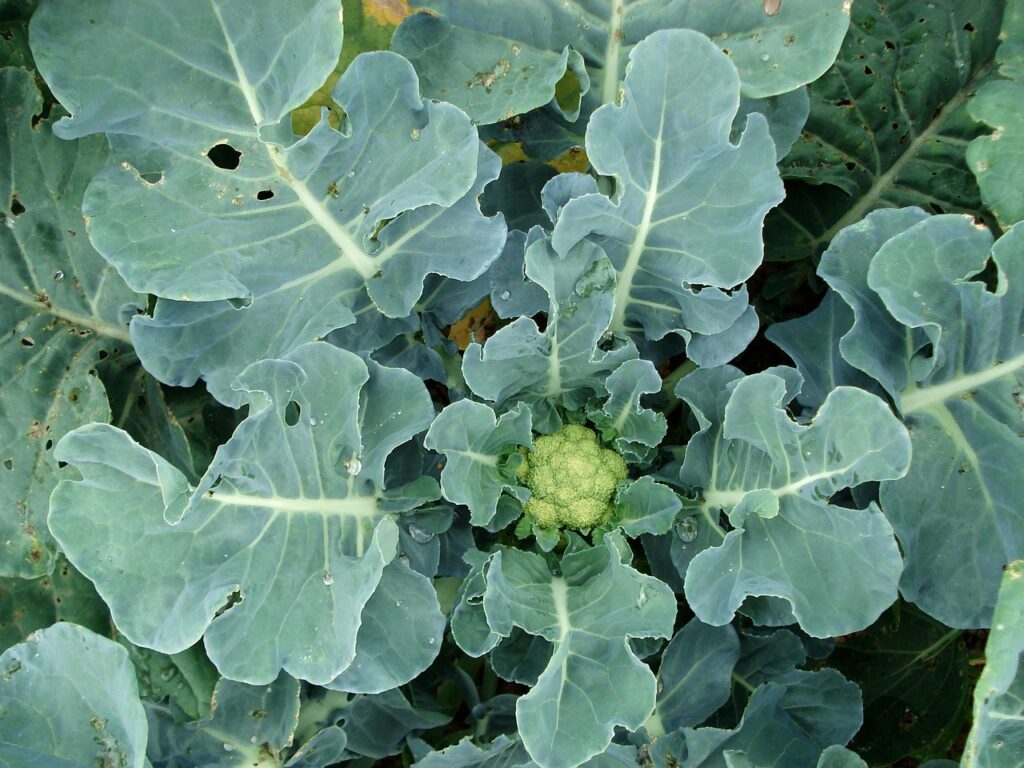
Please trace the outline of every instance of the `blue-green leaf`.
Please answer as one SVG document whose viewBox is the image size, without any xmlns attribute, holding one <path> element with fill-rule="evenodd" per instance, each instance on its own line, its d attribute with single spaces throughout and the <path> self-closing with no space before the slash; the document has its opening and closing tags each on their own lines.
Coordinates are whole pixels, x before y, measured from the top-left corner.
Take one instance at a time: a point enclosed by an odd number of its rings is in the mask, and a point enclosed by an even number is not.
<svg viewBox="0 0 1024 768">
<path fill-rule="evenodd" d="M 514 42 L 506 37 L 457 26 L 446 19 L 419 12 L 405 20 L 392 38 L 391 49 L 409 59 L 421 76 L 422 90 L 431 97 L 456 104 L 478 124 L 496 123 L 550 103 L 569 120 L 575 120 L 579 114 L 582 96 L 589 90 L 589 78 L 581 55 L 566 43 L 560 51 L 543 49 Z M 499 11 L 489 11 L 495 15 L 492 23 L 514 11 L 515 7 L 505 6 Z M 564 97 L 559 98 L 558 87 L 563 78 L 576 86 L 567 88 Z"/>
<path fill-rule="evenodd" d="M 57 482 L 57 463 L 51 447 L 68 431 L 88 422 L 108 420 L 111 414 L 104 389 L 94 369 L 101 358 L 115 352 L 130 353 L 127 321 L 145 302 L 145 298 L 131 291 L 90 245 L 81 216 L 82 198 L 88 181 L 108 163 L 106 143 L 99 137 L 64 143 L 53 136 L 52 125 L 63 112 L 57 105 L 45 119 L 43 100 L 30 72 L 14 68 L 0 69 L 0 132 L 4 137 L 4 161 L 0 163 L 0 189 L 5 197 L 0 219 L 0 326 L 5 331 L 0 346 L 5 365 L 0 395 L 0 576 L 38 577 L 53 571 L 56 547 L 46 527 L 48 498 Z"/>
<path fill-rule="evenodd" d="M 664 415 L 641 405 L 641 399 L 643 395 L 661 392 L 662 381 L 653 363 L 647 360 L 627 360 L 604 380 L 608 398 L 600 407 L 590 407 L 588 415 L 589 419 L 600 432 L 606 442 L 611 442 L 617 452 L 628 462 L 643 463 L 649 459 L 667 432 L 667 422 Z"/>
<path fill-rule="evenodd" d="M 623 362 L 637 356 L 635 346 L 620 338 L 609 338 L 610 350 L 600 346 L 611 316 L 615 279 L 614 269 L 601 248 L 584 240 L 563 256 L 555 253 L 547 239 L 535 239 L 526 252 L 526 274 L 549 294 L 550 304 L 545 331 L 541 332 L 533 318 L 521 317 L 492 336 L 484 346 L 472 344 L 465 350 L 462 372 L 474 393 L 494 402 L 499 409 L 518 402 L 526 402 L 532 413 L 534 430 L 543 433 L 555 432 L 562 422 L 557 405 L 573 410 L 585 405 L 591 397 L 604 392 L 604 378 Z"/>
<path fill-rule="evenodd" d="M 147 368 L 166 383 L 187 384 L 206 377 L 217 396 L 232 406 L 241 404 L 229 384 L 251 361 L 284 355 L 294 347 L 352 323 L 358 314 L 402 318 L 409 314 L 428 274 L 439 273 L 467 281 L 479 276 L 502 249 L 504 223 L 482 218 L 476 200 L 485 184 L 497 176 L 499 164 L 482 149 L 470 121 L 455 107 L 422 100 L 413 67 L 394 53 L 378 52 L 358 56 L 335 86 L 332 97 L 345 111 L 345 125 L 338 131 L 324 119 L 300 140 L 291 131 L 289 111 L 317 89 L 337 61 L 342 36 L 338 0 L 302 0 L 283 7 L 269 0 L 254 3 L 145 0 L 125 15 L 121 4 L 106 0 L 88 6 L 60 1 L 48 4 L 33 18 L 32 37 L 43 75 L 74 114 L 56 127 L 65 138 L 107 131 L 118 164 L 94 179 L 84 203 L 92 241 L 133 287 L 165 298 L 153 317 L 138 321 L 132 333 Z M 109 39 L 129 36 L 133 45 L 110 46 Z"/>
<path fill-rule="evenodd" d="M 675 635 L 663 654 L 658 674 L 658 694 L 655 712 L 652 718 L 658 730 L 665 732 L 699 725 L 726 702 L 731 691 L 733 669 L 740 655 L 740 645 L 735 631 L 731 625 L 712 627 L 694 618 Z M 648 723 L 649 733 L 652 726 Z"/>
<path fill-rule="evenodd" d="M 300 683 L 293 678 L 283 673 L 269 685 L 251 686 L 225 679 L 219 681 L 214 692 L 214 707 L 207 718 L 184 724 L 176 723 L 172 717 L 155 709 L 150 712 L 151 735 L 147 754 L 154 768 L 170 768 L 181 765 L 201 765 L 205 768 L 244 768 L 271 759 L 278 760 L 290 744 L 298 722 Z"/>
<path fill-rule="evenodd" d="M 863 239 L 862 247 L 823 256 L 821 273 L 852 307 L 857 321 L 840 346 L 847 361 L 877 379 L 890 394 L 911 431 L 914 458 L 907 477 L 882 484 L 880 502 L 901 540 L 907 564 L 901 583 L 902 594 L 947 625 L 961 628 L 988 625 L 1003 566 L 1024 554 L 1024 524 L 1019 483 L 1013 468 L 1024 461 L 1024 443 L 1018 433 L 1020 418 L 1019 390 L 1024 383 L 1024 268 L 1024 229 L 1014 227 L 993 246 L 991 234 L 965 217 L 948 215 L 922 219 L 919 211 L 878 212 L 853 229 L 851 237 Z M 992 261 L 998 269 L 998 283 L 991 292 L 983 281 L 974 278 Z M 915 223 L 889 228 L 894 218 Z"/>
<path fill-rule="evenodd" d="M 719 334 L 734 325 L 748 308 L 745 288 L 730 295 L 725 292 L 749 278 L 762 260 L 761 232 L 765 214 L 784 197 L 776 166 L 775 148 L 762 115 L 751 115 L 738 146 L 728 140 L 739 103 L 739 78 L 733 63 L 704 36 L 686 29 L 656 32 L 632 50 L 621 106 L 609 104 L 594 113 L 587 130 L 586 152 L 597 173 L 615 178 L 616 190 L 612 198 L 592 193 L 570 200 L 561 211 L 553 235 L 554 249 L 563 254 L 585 237 L 599 243 L 610 258 L 617 276 L 611 331 L 641 333 L 654 341 L 674 332 L 685 336 Z"/>
<path fill-rule="evenodd" d="M 445 454 L 447 460 L 441 475 L 441 490 L 449 501 L 469 506 L 472 524 L 487 526 L 497 513 L 498 500 L 503 490 L 516 488 L 515 471 L 521 460 L 515 446 L 533 447 L 530 410 L 519 407 L 504 413 L 497 421 L 493 410 L 486 405 L 467 400 L 461 400 L 445 408 L 433 422 L 424 439 L 425 447 Z"/>
<path fill-rule="evenodd" d="M 1024 116 L 1018 106 L 1024 99 L 1024 6 L 1018 1 L 1007 2 L 1000 39 L 1001 43 L 995 57 L 1001 74 L 1008 79 L 988 82 L 980 88 L 967 108 L 972 117 L 994 129 L 991 134 L 974 139 L 967 148 L 967 162 L 977 178 L 983 200 L 1002 226 L 1007 227 L 1024 219 L 1024 191 L 1019 181 L 1018 172 L 1024 157 Z"/>
<path fill-rule="evenodd" d="M 1005 571 L 994 613 L 993 626 L 985 648 L 986 665 L 978 681 L 974 696 L 974 720 L 962 763 L 965 768 L 1011 768 L 1024 752 L 1024 561 L 1015 561 Z"/>
<path fill-rule="evenodd" d="M 222 673 L 253 684 L 269 683 L 282 670 L 324 685 L 353 664 L 363 646 L 360 625 L 376 590 L 391 578 L 426 581 L 394 563 L 399 533 L 392 515 L 412 508 L 438 493 L 432 480 L 393 490 L 384 487 L 384 463 L 391 451 L 428 426 L 434 411 L 423 383 L 407 372 L 383 368 L 321 342 L 299 347 L 287 360 L 266 360 L 249 367 L 236 383 L 250 403 L 249 415 L 218 453 L 197 488 L 190 488 L 180 472 L 115 428 L 97 424 L 74 431 L 58 446 L 57 456 L 75 467 L 83 480 L 64 480 L 52 496 L 51 528 L 72 562 L 96 583 L 122 632 L 135 643 L 171 654 L 204 637 L 207 652 Z M 416 675 L 435 654 L 439 644 L 411 657 L 391 661 L 402 666 L 402 683 Z M 430 616 L 440 616 L 433 590 L 426 582 L 422 598 Z M 430 633 L 436 617 L 416 629 Z M 375 620 L 396 615 L 390 609 Z M 381 647 L 366 648 L 374 656 Z"/>
<path fill-rule="evenodd" d="M 617 725 L 636 731 L 651 714 L 655 701 L 655 679 L 649 668 L 636 657 L 626 641 L 631 637 L 668 637 L 676 612 L 674 595 L 665 583 L 643 575 L 621 562 L 612 535 L 603 546 L 580 550 L 562 557 L 560 575 L 553 575 L 542 556 L 505 548 L 494 554 L 487 567 L 484 606 L 488 623 L 497 634 L 509 636 L 515 627 L 553 642 L 552 659 L 530 692 L 517 701 L 516 713 L 519 732 L 530 755 L 541 768 L 572 768 L 605 751 Z"/>
<path fill-rule="evenodd" d="M 810 425 L 794 423 L 784 407 L 793 394 L 782 377 L 771 371 L 744 377 L 735 368 L 693 372 L 681 381 L 677 393 L 690 404 L 702 429 L 689 443 L 679 481 L 694 490 L 697 498 L 683 506 L 700 514 L 719 531 L 721 545 L 700 551 L 689 565 L 685 584 L 687 599 L 700 619 L 715 626 L 729 622 L 747 597 L 767 596 L 785 599 L 801 627 L 814 637 L 830 637 L 865 628 L 894 600 L 902 563 L 891 528 L 877 508 L 851 509 L 829 503 L 833 493 L 865 482 L 901 477 L 910 461 L 910 438 L 882 400 L 859 389 L 843 387 L 833 390 Z M 718 525 L 718 511 L 726 511 L 733 529 L 727 532 Z"/>
<path fill-rule="evenodd" d="M 769 682 L 759 687 L 752 695 L 740 723 L 732 730 L 705 728 L 684 730 L 687 754 L 683 762 L 689 768 L 727 768 L 727 754 L 731 751 L 740 753 L 756 768 L 815 768 L 824 750 L 830 745 L 847 743 L 860 727 L 862 719 L 860 693 L 858 688 L 833 670 L 826 669 L 816 672 L 795 672 L 786 683 Z"/>
<path fill-rule="evenodd" d="M 677 494 L 669 487 L 656 481 L 650 476 L 643 476 L 619 487 L 613 502 L 614 516 L 610 525 L 621 528 L 628 537 L 635 537 L 645 534 L 663 534 L 671 529 L 682 506 L 682 502 Z"/>
<path fill-rule="evenodd" d="M 78 768 L 82 766 L 123 766 L 127 768 L 145 768 L 148 731 L 145 712 L 139 699 L 134 670 L 124 649 L 111 641 L 73 624 L 61 623 L 35 634 L 26 641 L 7 650 L 0 658 L 0 764 L 7 768 L 21 768 L 25 766 L 51 766 L 55 768 Z"/>
</svg>

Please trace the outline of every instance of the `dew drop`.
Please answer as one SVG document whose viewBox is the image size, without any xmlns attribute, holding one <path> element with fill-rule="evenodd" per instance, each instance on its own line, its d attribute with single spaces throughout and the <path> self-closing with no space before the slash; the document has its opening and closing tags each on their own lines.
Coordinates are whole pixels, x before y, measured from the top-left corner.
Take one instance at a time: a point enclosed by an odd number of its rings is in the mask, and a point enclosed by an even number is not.
<svg viewBox="0 0 1024 768">
<path fill-rule="evenodd" d="M 333 575 L 328 571 L 325 571 L 322 576 L 323 582 L 327 587 L 333 585 L 334 581 Z"/>
<path fill-rule="evenodd" d="M 510 299 L 511 295 L 510 291 L 504 290 L 499 294 L 499 298 L 503 301 L 506 301 Z"/>
<path fill-rule="evenodd" d="M 769 61 L 771 57 L 770 56 L 770 55 L 766 53 L 761 56 L 761 60 L 765 62 Z"/>
<path fill-rule="evenodd" d="M 436 638 L 432 636 L 430 637 L 429 637 L 427 641 L 429 645 L 434 645 L 436 642 Z"/>
<path fill-rule="evenodd" d="M 698 532 L 698 526 L 696 520 L 692 517 L 686 517 L 675 526 L 675 531 L 676 535 L 682 542 L 687 543 L 693 542 L 697 538 Z"/>
<path fill-rule="evenodd" d="M 343 464 L 344 465 L 349 474 L 354 476 L 359 474 L 362 469 L 362 465 L 361 460 L 357 457 L 353 457 Z"/>
<path fill-rule="evenodd" d="M 434 534 L 424 529 L 415 523 L 409 525 L 408 531 L 414 541 L 420 544 L 424 544 L 428 543 L 434 539 Z"/>
<path fill-rule="evenodd" d="M 174 675 L 174 669 L 170 667 L 165 667 L 160 671 L 159 676 L 163 681 L 169 681 Z"/>
<path fill-rule="evenodd" d="M 395 601 L 395 606 L 397 607 L 401 607 L 402 604 L 401 601 Z"/>
<path fill-rule="evenodd" d="M 53 279 L 58 282 L 62 282 L 65 278 L 65 274 L 62 270 L 58 270 L 53 274 Z"/>
<path fill-rule="evenodd" d="M 235 747 L 231 744 L 225 743 L 223 746 L 225 751 L 230 752 L 234 751 Z"/>
<path fill-rule="evenodd" d="M 410 138 L 414 141 L 418 141 L 421 137 L 421 133 L 420 129 L 414 128 L 410 132 Z"/>
</svg>

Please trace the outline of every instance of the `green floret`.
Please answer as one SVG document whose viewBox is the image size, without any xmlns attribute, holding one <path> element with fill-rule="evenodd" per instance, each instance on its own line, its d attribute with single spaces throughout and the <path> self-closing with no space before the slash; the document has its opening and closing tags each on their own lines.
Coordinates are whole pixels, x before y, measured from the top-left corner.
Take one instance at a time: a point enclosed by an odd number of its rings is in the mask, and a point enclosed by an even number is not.
<svg viewBox="0 0 1024 768">
<path fill-rule="evenodd" d="M 579 425 L 569 425 L 553 435 L 536 438 L 534 450 L 529 453 L 517 471 L 518 478 L 533 492 L 523 510 L 538 526 L 546 528 L 563 527 L 578 529 L 589 529 L 608 521 L 613 513 L 612 500 L 616 487 L 627 479 L 627 468 L 624 460 L 614 451 L 603 447 L 594 431 Z"/>
</svg>

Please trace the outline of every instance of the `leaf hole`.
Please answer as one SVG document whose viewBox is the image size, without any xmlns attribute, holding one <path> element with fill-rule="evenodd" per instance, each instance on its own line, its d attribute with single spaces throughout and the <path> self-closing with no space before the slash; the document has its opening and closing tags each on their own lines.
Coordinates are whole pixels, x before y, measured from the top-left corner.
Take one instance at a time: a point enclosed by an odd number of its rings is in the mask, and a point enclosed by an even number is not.
<svg viewBox="0 0 1024 768">
<path fill-rule="evenodd" d="M 276 194 L 270 189 L 266 189 L 258 191 L 256 196 L 258 201 L 264 201 L 272 199 Z"/>
<path fill-rule="evenodd" d="M 965 23 L 962 29 L 967 32 L 972 33 L 976 31 L 975 27 L 972 23 L 968 21 L 969 22 Z"/>
<path fill-rule="evenodd" d="M 151 185 L 160 183 L 164 180 L 164 175 L 162 171 L 156 171 L 152 172 L 148 172 L 140 174 L 140 178 L 146 183 Z"/>
<path fill-rule="evenodd" d="M 3 465 L 5 469 L 9 471 L 13 471 L 13 460 L 10 458 L 8 458 L 3 461 Z"/>
<path fill-rule="evenodd" d="M 35 343 L 31 337 L 26 336 L 21 338 L 20 345 L 24 348 L 30 348 L 34 347 Z"/>
<path fill-rule="evenodd" d="M 67 467 L 67 462 L 62 461 L 58 461 L 58 468 L 61 469 Z M 64 575 L 68 575 L 66 573 L 66 571 Z"/>
<path fill-rule="evenodd" d="M 47 439 L 47 440 L 44 447 L 45 450 L 49 450 L 52 448 L 53 444 L 53 440 L 51 439 Z"/>
<path fill-rule="evenodd" d="M 109 353 L 105 350 L 100 349 L 98 353 L 98 357 L 101 361 L 102 360 L 106 359 L 109 355 Z"/>
<path fill-rule="evenodd" d="M 207 151 L 207 158 L 217 167 L 226 170 L 234 170 L 238 168 L 240 163 L 241 153 L 235 149 L 230 144 L 224 143 L 215 145 Z"/>
<path fill-rule="evenodd" d="M 894 42 L 889 40 L 885 40 L 884 42 L 886 49 L 891 50 L 895 50 L 896 46 Z"/>
<path fill-rule="evenodd" d="M 874 74 L 873 71 L 870 66 L 865 65 L 864 70 L 863 70 L 865 75 L 869 75 L 869 76 Z"/>
<path fill-rule="evenodd" d="M 11 199 L 10 210 L 13 215 L 17 217 L 25 213 L 26 209 L 24 205 L 20 201 L 17 194 L 13 194 Z"/>
<path fill-rule="evenodd" d="M 300 404 L 293 400 L 286 405 L 284 413 L 284 420 L 286 425 L 290 427 L 297 425 L 301 415 L 301 409 Z"/>
</svg>

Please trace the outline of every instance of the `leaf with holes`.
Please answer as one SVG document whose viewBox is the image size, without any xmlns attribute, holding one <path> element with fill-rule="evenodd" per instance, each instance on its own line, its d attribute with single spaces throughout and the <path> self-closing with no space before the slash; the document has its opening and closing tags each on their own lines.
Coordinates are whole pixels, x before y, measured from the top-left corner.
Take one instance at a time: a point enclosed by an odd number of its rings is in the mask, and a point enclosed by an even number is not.
<svg viewBox="0 0 1024 768">
<path fill-rule="evenodd" d="M 314 91 L 337 61 L 341 39 L 338 0 L 302 0 L 283 7 L 268 0 L 253 3 L 145 0 L 126 13 L 116 0 L 97 3 L 51 2 L 32 18 L 32 43 L 46 81 L 74 113 L 55 127 L 66 139 L 106 131 L 119 164 L 96 177 L 83 203 L 94 244 L 131 285 L 167 300 L 131 331 L 147 368 L 166 383 L 189 384 L 203 376 L 224 403 L 240 404 L 229 383 L 252 361 L 283 355 L 297 345 L 354 322 L 356 315 L 404 317 L 410 313 L 428 273 L 442 273 L 465 281 L 481 275 L 502 249 L 505 228 L 499 218 L 483 221 L 484 234 L 451 243 L 468 220 L 483 218 L 475 204 L 484 184 L 497 176 L 497 162 L 479 161 L 481 150 L 473 125 L 457 108 L 420 99 L 416 75 L 406 60 L 387 52 L 363 54 L 349 66 L 332 93 L 347 117 L 340 131 L 324 120 L 300 140 L 292 133 L 289 112 Z M 110 46 L 111 37 L 131 37 L 132 46 Z"/>
<path fill-rule="evenodd" d="M 575 0 L 559 3 L 531 0 L 511 5 L 495 0 L 429 0 L 415 5 L 428 11 L 408 18 L 399 28 L 391 46 L 409 57 L 423 77 L 428 95 L 459 105 L 478 123 L 494 123 L 552 102 L 556 113 L 575 121 L 582 98 L 586 114 L 603 104 L 615 103 L 630 51 L 647 36 L 661 29 L 688 28 L 709 36 L 731 57 L 739 70 L 745 96 L 762 97 L 789 92 L 817 78 L 833 63 L 849 24 L 849 6 L 844 0 L 789 0 L 779 13 L 768 16 L 754 3 L 741 0 L 690 0 L 670 3 L 647 0 Z"/>
<path fill-rule="evenodd" d="M 730 621 L 741 606 L 762 623 L 777 624 L 752 597 L 780 599 L 774 604 L 813 637 L 842 635 L 868 626 L 894 601 L 902 563 L 892 529 L 875 505 L 856 510 L 833 504 L 830 499 L 844 488 L 903 476 L 910 461 L 910 436 L 881 399 L 860 389 L 841 387 L 832 391 L 808 426 L 793 422 L 784 409 L 794 393 L 777 371 L 744 376 L 732 367 L 694 372 L 682 380 L 676 393 L 692 407 L 701 429 L 689 443 L 679 480 L 696 495 L 683 509 L 702 515 L 719 534 L 720 544 L 702 551 L 688 564 L 684 591 L 694 612 L 704 622 L 719 626 Z M 719 512 L 727 512 L 731 530 L 720 527 Z"/>
<path fill-rule="evenodd" d="M 8 649 L 0 659 L 0 765 L 9 766 L 48 765 L 61 766 L 123 766 L 127 768 L 145 768 L 148 729 L 146 715 L 139 697 L 134 672 L 126 651 L 114 642 L 73 624 L 56 624 L 34 635 L 25 642 Z"/>
<path fill-rule="evenodd" d="M 197 487 L 189 487 L 184 476 L 164 459 L 134 443 L 126 433 L 107 425 L 92 425 L 68 434 L 56 451 L 83 479 L 62 481 L 52 499 L 51 528 L 71 561 L 97 585 L 121 631 L 134 643 L 167 653 L 179 652 L 204 636 L 207 652 L 222 674 L 255 684 L 269 683 L 281 669 L 319 684 L 329 683 L 368 654 L 380 654 L 373 622 L 405 627 L 406 614 L 391 601 L 374 598 L 397 580 L 416 592 L 422 611 L 411 635 L 417 640 L 416 653 L 376 663 L 377 673 L 395 685 L 408 681 L 435 657 L 442 618 L 432 588 L 395 557 L 399 531 L 392 515 L 437 497 L 436 482 L 424 477 L 403 488 L 384 487 L 384 463 L 391 451 L 425 429 L 434 413 L 423 383 L 407 372 L 383 368 L 321 342 L 297 348 L 287 359 L 255 363 L 234 383 L 250 403 L 249 415 L 218 453 Z M 379 676 L 366 684 L 379 689 Z"/>
<path fill-rule="evenodd" d="M 130 290 L 89 244 L 79 207 L 87 184 L 109 161 L 105 143 L 97 137 L 65 143 L 55 138 L 49 128 L 61 113 L 57 107 L 47 119 L 42 119 L 43 99 L 30 73 L 19 68 L 0 69 L 0 100 L 4 105 L 0 121 L 9 149 L 8 162 L 0 163 L 0 183 L 8 208 L 0 214 L 0 325 L 5 331 L 0 351 L 7 365 L 0 390 L 0 576 L 36 577 L 50 572 L 54 564 L 54 545 L 46 526 L 49 495 L 56 483 L 58 466 L 51 449 L 66 432 L 87 422 L 108 420 L 110 413 L 104 388 L 94 370 L 100 359 L 118 350 L 129 353 L 128 319 L 146 300 Z"/>
<path fill-rule="evenodd" d="M 985 130 L 967 113 L 979 87 L 994 77 L 993 67 L 1005 3 L 988 0 L 911 0 L 897 4 L 875 0 L 857 0 L 852 7 L 852 28 L 831 71 L 810 86 L 811 110 L 804 132 L 782 166 L 790 198 L 768 222 L 768 237 L 775 245 L 770 254 L 772 259 L 796 259 L 819 254 L 837 233 L 877 208 L 917 205 L 937 213 L 963 211 L 983 215 L 979 190 L 965 159 L 967 144 Z"/>
</svg>

